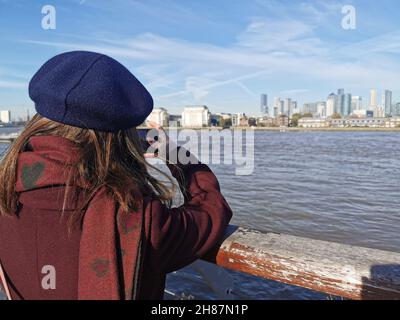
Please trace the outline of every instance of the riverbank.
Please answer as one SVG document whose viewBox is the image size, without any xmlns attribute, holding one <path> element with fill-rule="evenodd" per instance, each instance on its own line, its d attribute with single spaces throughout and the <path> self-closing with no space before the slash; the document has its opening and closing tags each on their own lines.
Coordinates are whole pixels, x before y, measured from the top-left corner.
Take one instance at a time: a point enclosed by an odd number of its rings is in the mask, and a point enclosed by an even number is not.
<svg viewBox="0 0 400 320">
<path fill-rule="evenodd" d="M 232 127 L 227 129 L 235 130 L 239 130 L 252 129 L 256 131 L 261 131 L 284 132 L 338 132 L 342 131 L 347 132 L 393 132 L 400 132 L 400 127 L 391 128 L 369 127 L 349 127 L 339 128 L 335 127 L 313 128 L 291 127 Z M 203 128 L 195 127 L 164 127 L 164 129 L 171 130 L 176 130 L 191 129 L 195 130 L 208 129 L 213 129 L 222 130 L 222 127 L 201 127 Z M 138 127 L 138 129 L 149 129 L 146 127 Z"/>
<path fill-rule="evenodd" d="M 285 131 L 302 132 L 338 132 L 342 131 L 349 132 L 372 132 L 376 131 L 381 132 L 400 132 L 400 127 L 392 128 L 385 128 L 363 127 L 351 127 L 337 128 L 333 127 L 317 128 L 313 128 L 291 127 L 282 127 L 278 128 L 264 127 L 255 127 L 254 130 L 259 131 L 278 131 L 280 132 Z"/>
</svg>

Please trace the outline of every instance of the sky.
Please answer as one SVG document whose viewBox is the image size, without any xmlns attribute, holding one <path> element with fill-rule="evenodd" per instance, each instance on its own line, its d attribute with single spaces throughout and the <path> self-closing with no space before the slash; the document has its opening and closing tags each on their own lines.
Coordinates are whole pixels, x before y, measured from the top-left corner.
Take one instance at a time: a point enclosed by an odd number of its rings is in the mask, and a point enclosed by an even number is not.
<svg viewBox="0 0 400 320">
<path fill-rule="evenodd" d="M 400 0 L 348 0 L 344 1 L 326 0 L 299 1 L 293 0 L 65 0 L 61 1 L 11 0 L 0 0 L 0 110 L 11 110 L 14 119 L 25 115 L 28 108 L 34 114 L 34 105 L 28 94 L 28 81 L 43 63 L 58 53 L 75 50 L 86 50 L 104 53 L 120 61 L 147 87 L 154 99 L 156 107 L 166 107 L 170 113 L 180 114 L 185 105 L 205 104 L 213 112 L 242 112 L 256 116 L 260 110 L 260 93 L 266 93 L 271 105 L 275 96 L 297 100 L 299 104 L 324 100 L 331 93 L 342 87 L 346 92 L 363 96 L 364 104 L 368 103 L 370 89 L 376 88 L 381 96 L 383 89 L 392 89 L 394 100 L 400 102 L 400 22 L 398 18 Z M 47 17 L 41 10 L 46 4 L 55 7 L 55 29 L 46 30 L 42 26 L 42 19 Z M 342 21 L 347 14 L 341 12 L 345 5 L 354 6 L 356 19 L 352 29 L 343 28 Z"/>
</svg>

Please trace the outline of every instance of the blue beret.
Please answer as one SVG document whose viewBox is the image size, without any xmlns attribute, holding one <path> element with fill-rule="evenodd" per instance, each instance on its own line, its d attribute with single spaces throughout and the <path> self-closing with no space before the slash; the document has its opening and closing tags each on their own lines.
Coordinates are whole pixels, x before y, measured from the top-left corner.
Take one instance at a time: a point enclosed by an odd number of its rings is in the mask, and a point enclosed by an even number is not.
<svg viewBox="0 0 400 320">
<path fill-rule="evenodd" d="M 113 132 L 141 125 L 153 109 L 153 100 L 150 94 L 142 84 L 125 67 L 115 60 L 103 54 L 83 51 L 74 51 L 61 54 L 52 58 L 43 65 L 32 78 L 29 85 L 29 97 L 34 101 L 36 110 L 42 116 L 55 121 L 73 126 L 103 131 Z"/>
</svg>

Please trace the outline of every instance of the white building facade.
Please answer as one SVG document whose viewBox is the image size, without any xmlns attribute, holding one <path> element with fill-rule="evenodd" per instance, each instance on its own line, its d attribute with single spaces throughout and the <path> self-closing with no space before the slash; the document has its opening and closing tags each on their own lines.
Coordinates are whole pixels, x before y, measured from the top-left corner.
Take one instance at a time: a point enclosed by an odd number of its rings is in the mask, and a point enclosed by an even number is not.
<svg viewBox="0 0 400 320">
<path fill-rule="evenodd" d="M 11 123 L 11 111 L 9 110 L 3 110 L 1 111 L 0 112 L 0 121 L 3 123 Z"/>
<path fill-rule="evenodd" d="M 328 96 L 326 104 L 326 115 L 327 117 L 331 117 L 335 112 L 336 100 L 337 99 L 335 94 L 333 93 L 332 93 Z"/>
<path fill-rule="evenodd" d="M 205 127 L 210 126 L 210 122 L 211 114 L 207 106 L 189 106 L 184 108 L 184 110 L 182 114 L 182 127 Z"/>
<path fill-rule="evenodd" d="M 169 115 L 166 109 L 164 108 L 155 108 L 148 117 L 147 120 L 147 121 L 151 121 L 156 123 L 161 126 L 166 127 L 170 126 L 169 125 Z"/>
</svg>

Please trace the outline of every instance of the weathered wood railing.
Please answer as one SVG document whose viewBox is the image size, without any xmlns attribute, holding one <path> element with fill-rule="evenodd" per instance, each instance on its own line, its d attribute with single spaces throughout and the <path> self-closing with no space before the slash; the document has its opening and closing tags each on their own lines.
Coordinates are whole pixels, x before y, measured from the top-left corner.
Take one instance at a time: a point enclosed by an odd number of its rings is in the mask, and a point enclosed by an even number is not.
<svg viewBox="0 0 400 320">
<path fill-rule="evenodd" d="M 274 233 L 265 233 L 240 227 L 230 226 L 227 230 L 225 239 L 220 246 L 203 259 L 226 268 L 281 282 L 351 299 L 400 299 L 400 253 L 353 246 Z"/>
</svg>

